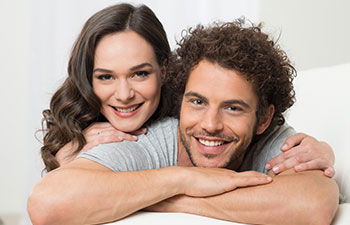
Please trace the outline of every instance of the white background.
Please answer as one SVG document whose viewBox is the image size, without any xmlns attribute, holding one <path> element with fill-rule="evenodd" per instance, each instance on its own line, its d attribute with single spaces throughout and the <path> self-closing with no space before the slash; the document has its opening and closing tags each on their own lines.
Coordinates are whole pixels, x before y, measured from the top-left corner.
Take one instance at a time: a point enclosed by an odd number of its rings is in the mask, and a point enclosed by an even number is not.
<svg viewBox="0 0 350 225">
<path fill-rule="evenodd" d="M 0 121 L 0 215 L 11 214 L 23 215 L 22 224 L 28 224 L 25 212 L 26 200 L 31 188 L 40 178 L 43 167 L 39 154 L 40 142 L 35 139 L 35 133 L 41 126 L 41 111 L 48 107 L 50 97 L 65 78 L 68 58 L 73 43 L 84 23 L 92 14 L 101 9 L 121 1 L 93 0 L 0 0 L 0 96 L 1 100 Z M 229 21 L 241 16 L 245 17 L 256 23 L 264 22 L 265 30 L 276 38 L 280 36 L 280 43 L 282 47 L 288 54 L 298 70 L 302 70 L 339 64 L 350 62 L 350 1 L 343 0 L 231 0 L 150 0 L 146 1 L 125 1 L 133 3 L 145 3 L 155 12 L 167 31 L 171 47 L 175 48 L 175 38 L 179 39 L 182 29 L 201 23 L 206 24 L 215 20 Z"/>
</svg>

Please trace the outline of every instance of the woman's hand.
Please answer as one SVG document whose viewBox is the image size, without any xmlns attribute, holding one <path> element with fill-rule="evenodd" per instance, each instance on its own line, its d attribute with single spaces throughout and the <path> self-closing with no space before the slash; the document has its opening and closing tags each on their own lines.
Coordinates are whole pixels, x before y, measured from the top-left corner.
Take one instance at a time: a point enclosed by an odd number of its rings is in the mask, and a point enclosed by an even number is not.
<svg viewBox="0 0 350 225">
<path fill-rule="evenodd" d="M 81 152 L 85 152 L 92 148 L 92 147 L 96 146 L 100 144 L 116 142 L 120 142 L 124 140 L 135 141 L 138 139 L 136 135 L 144 134 L 148 131 L 147 130 L 146 128 L 141 128 L 131 133 L 127 133 L 120 131 L 116 129 L 108 122 L 96 122 L 91 125 L 87 128 L 85 129 L 83 133 L 86 140 L 86 144 L 82 150 L 81 151 Z"/>
<path fill-rule="evenodd" d="M 131 133 L 127 133 L 120 131 L 116 129 L 108 122 L 96 122 L 91 125 L 82 132 L 85 138 L 86 142 L 85 146 L 83 147 L 81 151 L 75 154 L 72 154 L 77 147 L 77 142 L 69 142 L 57 152 L 56 156 L 56 160 L 58 161 L 61 166 L 70 162 L 74 160 L 79 153 L 85 152 L 94 147 L 100 144 L 110 143 L 115 142 L 120 142 L 124 140 L 137 141 L 138 139 L 136 135 L 145 134 L 148 130 L 145 128 L 141 128 Z"/>
<path fill-rule="evenodd" d="M 296 172 L 299 172 L 307 170 L 313 170 L 318 169 L 323 170 L 325 175 L 329 177 L 334 177 L 335 171 L 333 167 L 334 163 L 334 155 L 333 151 L 329 145 L 325 142 L 321 142 L 312 137 L 302 133 L 298 133 L 287 138 L 281 148 L 282 153 L 269 161 L 266 165 L 266 169 L 272 169 L 275 174 L 279 173 L 293 167 Z"/>
</svg>

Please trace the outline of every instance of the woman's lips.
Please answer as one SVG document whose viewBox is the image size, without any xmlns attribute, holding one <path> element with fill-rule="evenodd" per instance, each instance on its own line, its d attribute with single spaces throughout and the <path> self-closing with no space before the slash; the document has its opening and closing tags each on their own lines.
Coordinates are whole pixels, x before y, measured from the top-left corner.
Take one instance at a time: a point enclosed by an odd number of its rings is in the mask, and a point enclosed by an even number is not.
<svg viewBox="0 0 350 225">
<path fill-rule="evenodd" d="M 131 106 L 123 107 L 117 106 L 111 106 L 113 110 L 114 113 L 118 116 L 122 118 L 127 118 L 132 116 L 136 114 L 140 109 L 143 103 L 139 104 L 136 104 Z"/>
</svg>

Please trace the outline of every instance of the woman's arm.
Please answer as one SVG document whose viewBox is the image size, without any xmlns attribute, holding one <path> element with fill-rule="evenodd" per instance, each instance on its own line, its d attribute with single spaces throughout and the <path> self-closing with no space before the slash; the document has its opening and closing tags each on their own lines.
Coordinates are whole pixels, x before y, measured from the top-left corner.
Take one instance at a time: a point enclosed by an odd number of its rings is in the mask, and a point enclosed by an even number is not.
<svg viewBox="0 0 350 225">
<path fill-rule="evenodd" d="M 78 146 L 76 142 L 72 141 L 68 143 L 57 152 L 55 157 L 61 166 L 65 165 L 70 162 L 74 160 L 81 152 L 85 152 L 98 145 L 101 144 L 116 142 L 120 142 L 124 140 L 137 141 L 137 135 L 144 134 L 147 132 L 147 128 L 141 128 L 134 132 L 130 133 L 126 133 L 116 129 L 108 122 L 96 122 L 91 125 L 87 128 L 83 132 L 86 142 L 85 146 L 84 146 L 80 152 L 74 153 Z"/>
</svg>

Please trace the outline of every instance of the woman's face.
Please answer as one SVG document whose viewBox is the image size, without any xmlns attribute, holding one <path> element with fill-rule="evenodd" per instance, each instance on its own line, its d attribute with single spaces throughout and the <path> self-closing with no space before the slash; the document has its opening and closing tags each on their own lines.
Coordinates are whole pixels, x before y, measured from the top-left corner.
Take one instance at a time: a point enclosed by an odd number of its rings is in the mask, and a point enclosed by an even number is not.
<svg viewBox="0 0 350 225">
<path fill-rule="evenodd" d="M 117 129 L 126 132 L 134 131 L 141 127 L 151 116 L 155 111 L 159 103 L 160 97 L 162 78 L 162 70 L 158 64 L 155 54 L 151 45 L 142 37 L 132 30 L 107 35 L 102 38 L 97 45 L 95 53 L 93 75 L 93 91 L 98 96 L 102 103 L 101 112 L 112 125 Z"/>
</svg>

